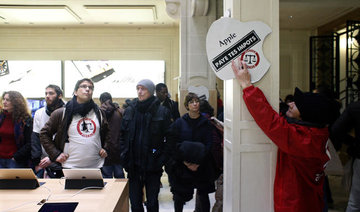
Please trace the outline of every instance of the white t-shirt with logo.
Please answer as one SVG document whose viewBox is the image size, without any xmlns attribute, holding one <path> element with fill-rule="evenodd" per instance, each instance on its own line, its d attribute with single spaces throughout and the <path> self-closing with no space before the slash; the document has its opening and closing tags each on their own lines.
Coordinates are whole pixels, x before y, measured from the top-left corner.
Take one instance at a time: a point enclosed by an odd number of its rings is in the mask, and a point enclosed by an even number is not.
<svg viewBox="0 0 360 212">
<path fill-rule="evenodd" d="M 100 157 L 99 153 L 101 149 L 100 129 L 100 125 L 95 113 L 92 109 L 86 116 L 87 117 L 82 117 L 78 114 L 73 116 L 72 122 L 70 124 L 68 132 L 68 136 L 69 142 L 65 144 L 64 149 L 64 153 L 69 155 L 68 159 L 62 164 L 63 168 L 101 168 L 104 163 L 104 158 Z"/>
</svg>

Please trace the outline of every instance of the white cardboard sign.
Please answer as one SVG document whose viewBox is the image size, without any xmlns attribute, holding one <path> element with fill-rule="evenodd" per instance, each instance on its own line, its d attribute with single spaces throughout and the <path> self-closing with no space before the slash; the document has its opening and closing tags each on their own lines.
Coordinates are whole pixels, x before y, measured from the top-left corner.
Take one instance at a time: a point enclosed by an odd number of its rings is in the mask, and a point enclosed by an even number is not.
<svg viewBox="0 0 360 212">
<path fill-rule="evenodd" d="M 188 89 L 188 91 L 193 93 L 197 94 L 197 96 L 201 99 L 203 98 L 208 101 L 209 99 L 209 91 L 207 87 L 203 86 L 189 86 Z"/>
<path fill-rule="evenodd" d="M 264 23 L 259 21 L 245 22 L 241 22 L 235 19 L 224 17 L 214 22 L 209 29 L 206 40 L 206 47 L 208 59 L 210 65 L 218 77 L 223 80 L 233 79 L 235 77 L 231 67 L 231 61 L 241 57 L 241 60 L 245 61 L 251 76 L 251 82 L 253 83 L 258 81 L 263 77 L 270 67 L 270 64 L 263 54 L 262 47 L 265 37 L 272 32 L 270 27 Z"/>
</svg>

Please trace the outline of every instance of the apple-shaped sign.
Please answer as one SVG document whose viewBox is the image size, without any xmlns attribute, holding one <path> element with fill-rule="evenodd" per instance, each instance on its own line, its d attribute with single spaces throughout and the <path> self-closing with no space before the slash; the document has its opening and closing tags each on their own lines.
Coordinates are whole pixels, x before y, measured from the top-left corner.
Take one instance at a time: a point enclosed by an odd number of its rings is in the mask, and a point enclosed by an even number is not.
<svg viewBox="0 0 360 212">
<path fill-rule="evenodd" d="M 231 67 L 231 61 L 232 61 L 240 57 L 247 64 L 251 77 L 251 82 L 253 83 L 258 81 L 263 77 L 270 67 L 270 64 L 263 54 L 262 48 L 265 37 L 271 33 L 271 28 L 264 23 L 259 21 L 243 22 L 230 18 L 224 17 L 214 22 L 209 29 L 206 40 L 206 49 L 209 62 L 217 77 L 223 80 L 233 79 L 235 76 Z"/>
<path fill-rule="evenodd" d="M 188 89 L 188 91 L 196 94 L 200 99 L 204 99 L 208 101 L 209 99 L 209 91 L 207 87 L 203 86 L 189 86 Z"/>
</svg>

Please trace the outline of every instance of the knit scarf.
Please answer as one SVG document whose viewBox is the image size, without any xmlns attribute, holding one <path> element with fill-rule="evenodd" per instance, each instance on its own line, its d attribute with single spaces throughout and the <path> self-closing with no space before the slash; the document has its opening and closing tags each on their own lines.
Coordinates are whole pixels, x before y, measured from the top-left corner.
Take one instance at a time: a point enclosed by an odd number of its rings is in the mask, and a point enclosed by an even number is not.
<svg viewBox="0 0 360 212">
<path fill-rule="evenodd" d="M 97 108 L 97 106 L 92 99 L 88 102 L 81 104 L 80 105 L 77 101 L 77 97 L 75 96 L 66 104 L 65 109 L 65 113 L 66 115 L 64 119 L 65 119 L 66 123 L 65 128 L 66 126 L 66 130 L 65 133 L 67 131 L 74 115 L 78 114 L 82 117 L 85 117 L 93 108 L 95 112 Z"/>
<path fill-rule="evenodd" d="M 153 102 L 155 98 L 156 97 L 152 95 L 152 96 L 147 99 L 143 101 L 137 101 L 137 105 L 135 106 L 138 111 L 142 113 L 144 113 L 151 108 L 152 107 L 150 107 Z"/>
<path fill-rule="evenodd" d="M 46 107 L 46 112 L 48 116 L 50 116 L 52 112 L 59 108 L 63 107 L 65 103 L 64 103 L 62 99 L 57 99 L 56 102 L 52 103 L 54 104 L 48 105 Z"/>
</svg>

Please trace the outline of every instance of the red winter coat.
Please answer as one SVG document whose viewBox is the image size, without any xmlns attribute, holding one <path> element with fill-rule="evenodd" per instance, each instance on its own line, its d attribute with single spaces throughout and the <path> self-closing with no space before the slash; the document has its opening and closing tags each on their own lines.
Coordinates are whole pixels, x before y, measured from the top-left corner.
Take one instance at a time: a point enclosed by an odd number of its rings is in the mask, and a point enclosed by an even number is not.
<svg viewBox="0 0 360 212">
<path fill-rule="evenodd" d="M 249 111 L 258 125 L 263 131 L 278 147 L 276 173 L 274 185 L 274 206 L 276 212 L 321 212 L 324 206 L 323 197 L 324 167 L 329 159 L 327 152 L 328 128 L 318 128 L 297 124 L 289 124 L 286 119 L 273 110 L 261 90 L 253 86 L 251 86 L 243 90 L 243 97 Z"/>
</svg>

